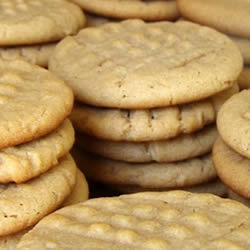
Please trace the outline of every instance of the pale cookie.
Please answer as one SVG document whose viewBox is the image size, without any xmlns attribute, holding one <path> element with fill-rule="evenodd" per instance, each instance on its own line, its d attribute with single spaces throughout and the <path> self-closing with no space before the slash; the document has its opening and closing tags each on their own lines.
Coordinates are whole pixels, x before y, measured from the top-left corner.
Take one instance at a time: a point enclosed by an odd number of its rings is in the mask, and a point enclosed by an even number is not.
<svg viewBox="0 0 250 250">
<path fill-rule="evenodd" d="M 179 11 L 181 15 L 188 19 L 193 21 L 204 25 L 213 27 L 227 34 L 228 34 L 250 38 L 250 2 L 247 0 L 237 0 L 237 5 L 235 0 L 177 0 L 177 6 Z"/>
<path fill-rule="evenodd" d="M 232 191 L 232 190 L 228 188 L 228 198 L 233 199 L 231 200 L 235 200 L 242 203 L 247 206 L 250 207 L 250 200 L 248 199 L 246 199 L 242 197 L 236 193 Z"/>
<path fill-rule="evenodd" d="M 73 103 L 73 95 L 71 89 L 60 79 L 50 72 L 42 68 L 35 65 L 32 65 L 22 60 L 8 61 L 0 59 L 0 137 L 0 149 L 26 142 L 47 134 L 58 127 L 66 117 L 70 114 Z"/>
<path fill-rule="evenodd" d="M 0 57 L 1 57 L 7 60 L 23 59 L 33 64 L 34 64 L 47 68 L 48 66 L 49 57 L 50 57 L 54 50 L 56 45 L 56 43 L 48 43 L 50 44 L 34 45 L 28 46 L 8 47 L 5 48 L 3 47 L 0 48 Z"/>
<path fill-rule="evenodd" d="M 67 155 L 66 157 L 62 158 L 59 164 L 45 173 L 23 184 L 16 184 L 0 185 L 1 192 L 0 195 L 0 216 L 1 220 L 0 227 L 0 235 L 2 236 L 11 234 L 22 230 L 33 225 L 46 215 L 60 206 L 65 199 L 71 192 L 75 184 L 76 172 L 76 166 L 71 156 Z"/>
<path fill-rule="evenodd" d="M 121 141 L 147 141 L 168 139 L 182 134 L 191 133 L 201 129 L 206 125 L 213 123 L 216 119 L 217 112 L 223 103 L 232 95 L 238 91 L 238 86 L 234 85 L 233 87 L 214 96 L 206 100 L 201 101 L 188 104 L 169 107 L 146 110 L 129 110 L 111 109 L 97 108 L 77 103 L 75 105 L 70 118 L 75 128 L 79 131 L 92 136 L 106 140 Z"/>
<path fill-rule="evenodd" d="M 0 0 L 0 46 L 9 46 L 24 45 L 56 41 L 65 37 L 65 36 L 74 34 L 85 25 L 86 19 L 83 13 L 79 7 L 73 4 L 68 1 L 62 0 Z"/>
<path fill-rule="evenodd" d="M 58 163 L 60 157 L 64 156 L 70 150 L 73 145 L 74 141 L 74 130 L 70 122 L 67 118 L 59 128 L 47 135 L 27 143 L 21 144 L 17 146 L 13 147 L 8 147 L 0 150 L 0 183 L 4 183 L 13 182 L 19 183 L 24 182 L 43 173 L 47 171 Z"/>
<path fill-rule="evenodd" d="M 216 177 L 216 173 L 212 163 L 210 155 L 208 155 L 198 158 L 193 158 L 185 161 L 174 163 L 127 163 L 118 161 L 110 160 L 92 155 L 84 152 L 83 150 L 75 149 L 73 155 L 79 168 L 85 173 L 86 177 L 93 181 L 109 184 L 129 185 L 142 187 L 145 188 L 177 188 L 201 184 Z"/>
<path fill-rule="evenodd" d="M 230 38 L 234 41 L 240 50 L 242 54 L 243 58 L 245 64 L 250 64 L 250 40 L 246 38 L 238 37 L 231 36 Z"/>
<path fill-rule="evenodd" d="M 220 110 L 218 114 L 217 121 L 217 127 L 220 135 L 225 143 L 240 154 L 246 157 L 250 158 L 250 90 L 244 90 L 234 95 L 224 103 Z"/>
<path fill-rule="evenodd" d="M 153 162 L 151 161 L 160 162 L 173 162 L 180 161 L 195 157 L 206 154 L 211 151 L 212 147 L 217 135 L 216 126 L 211 126 L 192 134 L 181 135 L 172 139 L 147 142 L 119 142 L 103 140 L 88 136 L 87 135 L 79 134 L 76 137 L 76 144 L 83 149 L 88 152 L 96 154 L 110 159 L 123 161 L 128 162 Z"/>
<path fill-rule="evenodd" d="M 17 249 L 21 250 L 28 249 L 93 249 L 126 250 L 145 249 L 149 250 L 186 249 L 202 249 L 206 250 L 217 249 L 250 249 L 250 243 L 249 239 L 250 229 L 250 210 L 245 206 L 235 201 L 228 199 L 224 199 L 211 194 L 196 194 L 183 191 L 171 191 L 169 192 L 153 192 L 124 195 L 117 197 L 92 199 L 85 202 L 58 210 L 43 219 L 27 234 L 21 240 Z"/>
<path fill-rule="evenodd" d="M 78 101 L 95 106 L 128 109 L 144 109 L 168 106 L 196 101 L 211 96 L 232 86 L 242 70 L 242 56 L 235 44 L 226 36 L 212 29 L 188 22 L 180 22 L 174 23 L 168 22 L 146 23 L 140 20 L 129 20 L 117 23 L 110 23 L 93 28 L 82 29 L 76 36 L 63 39 L 56 47 L 55 52 L 51 57 L 49 63 L 49 69 L 61 77 L 71 86 Z"/>
<path fill-rule="evenodd" d="M 240 89 L 250 89 L 250 67 L 249 65 L 245 65 L 238 79 L 238 82 Z"/>
<path fill-rule="evenodd" d="M 150 21 L 163 20 L 172 20 L 178 18 L 178 13 L 175 0 L 170 0 L 166 1 L 162 0 L 135 0 L 137 1 L 125 0 L 122 1 L 118 0 L 107 0 L 104 2 L 101 0 L 70 0 L 81 6 L 85 10 L 92 13 L 102 16 L 121 19 L 137 18 Z"/>
<path fill-rule="evenodd" d="M 189 187 L 179 188 L 177 189 L 179 189 L 190 192 L 199 193 L 209 193 L 223 197 L 225 197 L 228 193 L 228 188 L 218 179 L 212 181 Z M 121 185 L 108 185 L 112 188 L 121 192 L 122 193 L 135 193 L 139 192 L 156 191 L 170 191 L 175 189 L 166 189 L 168 188 L 162 189 L 152 189 L 142 188 L 137 186 Z"/>
<path fill-rule="evenodd" d="M 76 180 L 75 186 L 74 187 L 71 193 L 68 198 L 64 201 L 62 205 L 63 207 L 79 203 L 80 202 L 82 202 L 88 199 L 89 195 L 89 191 L 88 184 L 84 175 L 79 169 L 77 169 Z"/>
<path fill-rule="evenodd" d="M 249 180 L 250 176 L 250 160 L 242 156 L 233 150 L 224 143 L 221 138 L 218 138 L 215 143 L 212 156 L 213 158 L 214 166 L 216 169 L 217 173 L 220 178 L 227 186 L 240 195 L 245 198 L 250 199 L 250 184 Z"/>
</svg>

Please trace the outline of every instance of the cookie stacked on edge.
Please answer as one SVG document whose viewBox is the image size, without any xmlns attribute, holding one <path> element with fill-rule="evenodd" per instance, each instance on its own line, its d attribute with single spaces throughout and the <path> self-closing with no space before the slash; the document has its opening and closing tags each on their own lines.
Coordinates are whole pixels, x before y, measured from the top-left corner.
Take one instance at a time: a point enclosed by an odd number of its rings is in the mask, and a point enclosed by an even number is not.
<svg viewBox="0 0 250 250">
<path fill-rule="evenodd" d="M 250 90 L 244 90 L 237 94 L 236 94 L 226 101 L 219 112 L 218 116 L 217 125 L 220 138 L 217 139 L 213 149 L 213 159 L 216 170 L 220 178 L 234 193 L 230 192 L 229 194 L 231 198 L 237 198 L 237 193 L 242 199 L 239 200 L 250 200 L 250 185 L 249 181 L 250 175 L 250 106 Z M 249 205 L 250 203 L 245 201 Z"/>
<path fill-rule="evenodd" d="M 86 22 L 85 16 L 80 8 L 74 4 L 64 0 L 0 0 L 0 55 L 2 58 L 10 60 L 22 58 L 30 62 L 44 67 L 48 67 L 48 60 L 57 42 L 58 41 L 68 35 L 76 34 L 80 28 L 84 26 Z"/>
<path fill-rule="evenodd" d="M 236 2 L 233 0 L 177 0 L 177 4 L 178 10 L 182 16 L 191 21 L 196 22 L 200 24 L 209 26 L 214 28 L 230 36 L 231 39 L 236 43 L 242 54 L 244 61 L 245 65 L 241 74 L 238 81 L 240 89 L 246 89 L 250 88 L 250 20 L 250 1 L 240 0 Z"/>
<path fill-rule="evenodd" d="M 237 90 L 235 82 L 242 69 L 242 58 L 239 51 L 231 40 L 212 29 L 187 22 L 172 23 L 168 22 L 148 23 L 138 20 L 130 20 L 117 23 L 109 23 L 96 28 L 86 28 L 79 32 L 77 36 L 66 38 L 59 43 L 49 62 L 49 69 L 67 82 L 72 88 L 77 101 L 70 118 L 79 133 L 84 134 L 78 137 L 78 144 L 85 149 L 81 151 L 81 167 L 86 175 L 92 180 L 116 186 L 156 189 L 183 188 L 208 182 L 217 176 L 209 154 L 216 135 L 214 124 L 216 117 L 216 112 L 225 99 Z"/>
<path fill-rule="evenodd" d="M 11 239 L 11 235 L 32 226 L 49 213 L 60 207 L 72 192 L 76 182 L 82 181 L 85 187 L 85 198 L 80 200 L 86 200 L 88 193 L 88 188 L 84 177 L 80 172 L 77 178 L 77 169 L 73 159 L 68 152 L 71 148 L 74 142 L 74 130 L 68 117 L 72 109 L 73 101 L 73 94 L 70 88 L 66 86 L 64 82 L 50 72 L 42 68 L 28 63 L 23 60 L 7 61 L 0 59 L 0 158 L 0 216 L 1 220 L 0 227 L 0 247 Z M 77 195 L 75 190 L 73 194 L 75 199 Z M 8 236 L 7 240 L 4 236 Z"/>
</svg>

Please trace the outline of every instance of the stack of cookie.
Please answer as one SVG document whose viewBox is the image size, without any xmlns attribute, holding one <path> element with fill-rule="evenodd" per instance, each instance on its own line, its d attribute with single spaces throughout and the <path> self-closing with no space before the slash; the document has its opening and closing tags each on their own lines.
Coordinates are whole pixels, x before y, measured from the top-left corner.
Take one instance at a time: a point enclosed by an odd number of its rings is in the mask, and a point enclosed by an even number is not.
<svg viewBox="0 0 250 250">
<path fill-rule="evenodd" d="M 79 5 L 83 10 L 89 13 L 104 17 L 110 18 L 123 19 L 127 19 L 136 18 L 148 21 L 170 20 L 174 20 L 178 18 L 178 13 L 176 5 L 176 0 L 170 0 L 166 1 L 158 0 L 147 0 L 149 1 L 139 0 L 136 1 L 126 0 L 121 1 L 117 0 L 106 0 L 105 2 L 102 0 L 69 0 Z"/>
<path fill-rule="evenodd" d="M 244 61 L 245 65 L 239 79 L 239 86 L 241 89 L 250 88 L 250 13 L 250 1 L 240 0 L 236 2 L 233 0 L 177 0 L 177 4 L 178 10 L 183 17 L 194 22 L 212 27 L 230 36 L 231 39 L 236 43 L 242 54 Z"/>
<path fill-rule="evenodd" d="M 79 201 L 79 192 L 84 196 L 82 200 L 87 198 L 88 192 L 84 176 L 80 172 L 77 179 L 77 169 L 73 159 L 68 153 L 74 142 L 74 131 L 70 121 L 67 118 L 71 111 L 73 104 L 73 95 L 71 89 L 61 80 L 48 71 L 44 69 L 21 60 L 7 61 L 0 58 L 0 103 L 1 107 L 0 114 L 0 186 L 0 236 L 6 236 L 23 230 L 33 225 L 46 215 L 61 206 L 72 191 L 77 180 L 79 182 L 76 186 L 83 185 L 85 191 L 79 191 L 75 190 L 73 194 L 73 199 Z M 72 202 L 72 198 L 65 203 L 68 204 Z"/>
<path fill-rule="evenodd" d="M 89 178 L 95 181 L 117 186 L 156 189 L 182 188 L 204 183 L 215 178 L 216 174 L 209 154 L 216 135 L 215 126 L 216 112 L 225 99 L 237 91 L 235 82 L 242 69 L 242 58 L 240 52 L 231 40 L 212 29 L 188 22 L 173 23 L 169 22 L 146 23 L 140 20 L 128 20 L 123 22 L 106 24 L 95 28 L 89 28 L 81 30 L 76 36 L 63 39 L 58 45 L 49 62 L 49 69 L 67 82 L 73 89 L 77 102 L 72 112 L 71 119 L 78 132 L 82 134 L 78 138 L 78 144 L 85 149 L 81 151 L 81 167 Z M 95 155 L 83 152 L 88 151 Z"/>
<path fill-rule="evenodd" d="M 74 34 L 85 25 L 86 19 L 81 9 L 76 5 L 65 0 L 0 0 L 0 57 L 10 60 L 22 58 L 30 62 L 44 67 L 48 67 L 48 60 L 58 40 L 64 38 L 65 36 Z"/>
<path fill-rule="evenodd" d="M 216 141 L 213 150 L 213 161 L 219 177 L 235 194 L 229 193 L 230 197 L 235 198 L 237 194 L 247 200 L 250 200 L 250 184 L 249 180 L 250 176 L 250 108 L 250 90 L 244 90 L 239 93 L 231 97 L 222 107 L 218 115 L 217 125 L 220 136 Z"/>
</svg>

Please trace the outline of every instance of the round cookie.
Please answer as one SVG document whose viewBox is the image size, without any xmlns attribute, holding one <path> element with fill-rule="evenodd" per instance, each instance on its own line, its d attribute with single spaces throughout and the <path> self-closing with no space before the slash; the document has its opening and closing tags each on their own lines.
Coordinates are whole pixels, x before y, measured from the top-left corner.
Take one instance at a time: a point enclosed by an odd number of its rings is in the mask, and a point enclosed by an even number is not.
<svg viewBox="0 0 250 250">
<path fill-rule="evenodd" d="M 47 171 L 56 165 L 61 157 L 68 153 L 73 145 L 74 141 L 74 130 L 70 122 L 67 118 L 59 128 L 47 135 L 27 143 L 21 144 L 17 146 L 4 148 L 0 151 L 0 157 L 1 161 L 0 166 L 0 183 L 4 183 L 13 182 L 19 183 L 24 182 L 41 174 Z"/>
<path fill-rule="evenodd" d="M 166 20 L 172 20 L 178 18 L 178 13 L 175 0 L 170 0 L 166 1 L 160 0 L 150 0 L 146 1 L 142 0 L 135 1 L 125 0 L 121 1 L 117 0 L 107 0 L 104 2 L 101 0 L 90 0 L 92 1 L 84 0 L 70 0 L 81 6 L 85 10 L 92 13 L 102 16 L 121 19 L 131 19 L 136 18 L 145 20 L 149 21 Z"/>
<path fill-rule="evenodd" d="M 230 38 L 234 41 L 240 50 L 242 54 L 243 58 L 245 64 L 250 64 L 250 40 L 246 38 L 238 37 L 231 36 Z"/>
<path fill-rule="evenodd" d="M 10 60 L 23 59 L 33 64 L 34 64 L 47 68 L 48 64 L 49 58 L 53 52 L 57 43 L 47 43 L 49 44 L 33 45 L 27 46 L 9 47 L 5 47 L 7 48 L 1 47 L 0 50 L 0 55 L 3 59 Z"/>
<path fill-rule="evenodd" d="M 212 158 L 213 158 L 214 166 L 219 177 L 227 186 L 238 194 L 245 198 L 250 199 L 250 185 L 249 181 L 250 175 L 250 159 L 243 157 L 239 154 L 233 150 L 224 143 L 221 138 L 218 138 L 214 144 Z"/>
<path fill-rule="evenodd" d="M 250 2 L 246 0 L 238 0 L 237 3 L 233 0 L 177 0 L 177 6 L 179 11 L 181 15 L 188 19 L 201 24 L 213 27 L 227 34 L 236 35 L 250 38 L 250 14 L 249 16 L 250 8 Z"/>
<path fill-rule="evenodd" d="M 72 153 L 76 161 L 79 168 L 85 173 L 86 177 L 93 181 L 109 184 L 130 185 L 145 188 L 178 188 L 201 184 L 215 178 L 216 177 L 216 173 L 212 163 L 210 155 L 195 158 L 180 162 L 174 163 L 129 163 L 111 160 L 99 157 L 86 153 L 83 150 L 75 149 Z"/>
<path fill-rule="evenodd" d="M 79 169 L 77 169 L 76 180 L 75 186 L 74 187 L 71 193 L 67 199 L 63 202 L 62 207 L 64 207 L 82 202 L 88 199 L 89 195 L 89 191 L 88 184 L 84 175 Z"/>
<path fill-rule="evenodd" d="M 228 37 L 212 29 L 184 21 L 175 23 L 167 22 L 145 23 L 140 20 L 128 20 L 117 23 L 110 23 L 97 27 L 82 29 L 76 36 L 63 39 L 56 47 L 55 52 L 49 60 L 49 69 L 67 82 L 71 86 L 78 101 L 94 106 L 127 109 L 144 109 L 162 107 L 201 100 L 231 87 L 242 70 L 242 57 L 238 48 Z"/>
<path fill-rule="evenodd" d="M 0 195 L 0 205 L 1 209 L 0 216 L 1 220 L 0 231 L 0 236 L 8 235 L 22 230 L 33 225 L 46 215 L 60 206 L 61 204 L 70 193 L 74 187 L 76 175 L 76 166 L 71 156 L 67 155 L 61 159 L 59 164 L 45 173 L 23 184 L 16 184 L 0 185 L 1 192 Z"/>
<path fill-rule="evenodd" d="M 76 103 L 72 112 L 70 118 L 74 126 L 78 131 L 104 140 L 123 141 L 148 141 L 168 139 L 186 133 L 191 133 L 201 129 L 206 125 L 215 121 L 217 112 L 224 102 L 232 95 L 238 91 L 238 86 L 234 85 L 233 87 L 205 100 L 188 104 L 148 110 L 129 110 L 111 109 L 97 108 L 78 103 Z"/>
<path fill-rule="evenodd" d="M 38 249 L 47 249 L 51 248 L 58 249 L 102 249 L 117 250 L 152 249 L 156 250 L 165 249 L 250 249 L 249 239 L 250 229 L 250 210 L 245 206 L 235 201 L 228 199 L 224 199 L 211 194 L 196 194 L 183 191 L 171 191 L 169 192 L 149 192 L 126 195 L 115 197 L 92 199 L 85 202 L 58 210 L 46 217 L 37 224 L 34 229 L 24 236 L 18 245 L 17 249 L 21 250 L 33 248 Z"/>
<path fill-rule="evenodd" d="M 249 65 L 245 65 L 238 79 L 238 83 L 241 90 L 244 89 L 250 89 L 250 67 Z"/>
<path fill-rule="evenodd" d="M 246 157 L 250 158 L 250 90 L 244 90 L 234 95 L 225 102 L 219 111 L 217 119 L 217 125 L 218 131 L 222 138 L 225 143 L 240 154 Z"/>
<path fill-rule="evenodd" d="M 88 136 L 87 135 L 79 134 L 76 137 L 76 145 L 88 152 L 96 154 L 110 159 L 128 162 L 150 162 L 154 161 L 159 162 L 173 162 L 180 161 L 199 156 L 207 153 L 211 151 L 212 147 L 217 135 L 216 126 L 211 126 L 192 134 L 181 135 L 172 139 L 147 142 L 119 142 L 103 140 Z"/>
<path fill-rule="evenodd" d="M 180 188 L 177 189 L 195 193 L 209 193 L 223 197 L 225 197 L 228 193 L 228 189 L 220 180 L 216 179 L 207 183 L 203 183 L 195 186 Z M 166 189 L 168 188 L 162 189 L 149 189 L 143 188 L 136 186 L 116 185 L 111 185 L 111 189 L 112 188 L 119 191 L 124 194 L 127 193 L 127 194 L 132 193 L 142 192 L 153 191 L 171 191 L 175 189 Z"/>
<path fill-rule="evenodd" d="M 65 36 L 74 34 L 85 25 L 86 19 L 83 13 L 79 7 L 65 0 L 14 0 L 0 0 L 0 46 L 9 46 L 24 45 L 42 43 L 55 41 L 64 38 Z"/>
<path fill-rule="evenodd" d="M 32 65 L 22 60 L 8 61 L 0 59 L 0 103 L 1 107 L 0 112 L 0 149 L 26 142 L 47 134 L 57 128 L 70 113 L 73 105 L 73 95 L 71 90 L 64 82 L 49 71 L 35 65 Z"/>
</svg>

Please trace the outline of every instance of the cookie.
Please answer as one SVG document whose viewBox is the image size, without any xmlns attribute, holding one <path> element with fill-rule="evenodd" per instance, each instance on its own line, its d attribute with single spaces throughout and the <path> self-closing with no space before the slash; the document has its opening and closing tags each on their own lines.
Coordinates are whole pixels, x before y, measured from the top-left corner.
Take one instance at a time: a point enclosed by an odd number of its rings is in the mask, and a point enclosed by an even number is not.
<svg viewBox="0 0 250 250">
<path fill-rule="evenodd" d="M 250 249 L 249 239 L 250 229 L 250 210 L 245 206 L 235 201 L 228 199 L 224 199 L 211 194 L 196 194 L 183 191 L 171 191 L 169 192 L 150 192 L 125 195 L 117 197 L 92 199 L 79 204 L 61 209 L 46 217 L 37 224 L 34 229 L 24 236 L 20 242 L 17 249 L 21 250 L 34 248 L 35 249 L 108 249 L 113 250 L 152 249 L 156 250 L 165 249 Z"/>
<path fill-rule="evenodd" d="M 220 135 L 225 143 L 240 154 L 246 157 L 250 158 L 250 90 L 244 90 L 234 95 L 225 102 L 219 111 L 217 119 L 217 127 Z"/>
<path fill-rule="evenodd" d="M 239 154 L 233 150 L 224 143 L 221 138 L 218 138 L 214 144 L 212 157 L 213 157 L 214 166 L 218 175 L 223 182 L 231 189 L 243 197 L 250 199 L 250 185 L 249 181 L 250 175 L 250 159 L 243 157 Z"/>
<path fill-rule="evenodd" d="M 0 115 L 0 149 L 27 142 L 39 137 L 47 134 L 57 128 L 70 113 L 73 105 L 73 95 L 71 89 L 60 79 L 50 72 L 42 68 L 35 65 L 32 65 L 22 60 L 8 61 L 0 59 L 0 102 L 1 106 Z"/>
<path fill-rule="evenodd" d="M 147 142 L 119 142 L 103 140 L 88 136 L 87 135 L 79 134 L 76 137 L 76 145 L 88 152 L 96 154 L 110 159 L 123 161 L 128 162 L 153 162 L 151 161 L 160 162 L 173 162 L 180 161 L 199 156 L 207 153 L 211 151 L 212 147 L 217 135 L 216 126 L 211 126 L 192 134 L 181 135 L 172 139 L 166 140 L 155 141 Z"/>
<path fill-rule="evenodd" d="M 33 225 L 46 215 L 59 207 L 64 200 L 71 192 L 75 184 L 76 172 L 76 166 L 71 156 L 68 155 L 61 159 L 59 164 L 45 173 L 23 184 L 16 184 L 0 185 L 1 192 L 0 195 L 0 205 L 1 209 L 0 216 L 1 220 L 0 231 L 0 236 L 8 235 L 22 230 Z"/>
<path fill-rule="evenodd" d="M 231 189 L 228 188 L 228 198 L 231 198 L 229 199 L 235 200 L 242 203 L 247 206 L 250 207 L 250 200 L 244 198 L 239 195 L 231 190 Z"/>
<path fill-rule="evenodd" d="M 39 138 L 30 142 L 18 145 L 19 146 L 3 148 L 0 152 L 0 183 L 4 183 L 13 182 L 19 183 L 24 182 L 45 172 L 49 169 L 56 165 L 61 157 L 68 153 L 73 145 L 74 141 L 74 130 L 72 126 L 70 121 L 66 119 L 61 126 L 54 131 L 47 135 Z"/>
<path fill-rule="evenodd" d="M 250 89 L 250 67 L 249 65 L 245 65 L 238 79 L 238 82 L 240 89 Z"/>
<path fill-rule="evenodd" d="M 73 190 L 69 196 L 63 203 L 62 205 L 63 207 L 79 203 L 80 202 L 82 202 L 88 199 L 89 193 L 88 184 L 84 175 L 79 169 L 77 169 L 76 180 L 75 186 L 74 186 Z"/>
<path fill-rule="evenodd" d="M 101 0 L 90 0 L 92 1 L 84 0 L 70 0 L 77 4 L 81 7 L 88 12 L 103 16 L 114 18 L 123 19 L 136 18 L 150 21 L 165 20 L 172 20 L 178 18 L 178 13 L 175 0 L 164 1 L 160 0 L 151 0 L 147 1 L 141 0 L 135 1 L 125 0 L 121 1 L 117 0 L 107 0 L 104 2 Z"/>
<path fill-rule="evenodd" d="M 79 168 L 85 173 L 86 177 L 93 181 L 109 184 L 130 185 L 145 188 L 180 188 L 200 184 L 213 179 L 216 177 L 216 173 L 212 163 L 210 155 L 194 158 L 188 160 L 175 163 L 129 163 L 111 160 L 103 158 L 86 153 L 82 150 L 78 149 L 74 149 L 73 154 Z"/>
<path fill-rule="evenodd" d="M 250 40 L 246 38 L 231 36 L 230 37 L 236 44 L 240 50 L 242 54 L 243 58 L 245 64 L 250 64 Z"/>
<path fill-rule="evenodd" d="M 250 8 L 250 2 L 245 0 L 238 0 L 236 5 L 234 0 L 177 0 L 177 6 L 179 11 L 181 15 L 188 19 L 201 24 L 213 27 L 227 34 L 239 36 L 246 37 L 250 38 L 250 14 L 249 16 Z"/>
<path fill-rule="evenodd" d="M 188 187 L 181 188 L 181 190 L 182 190 L 195 193 L 209 193 L 223 197 L 225 197 L 228 193 L 228 188 L 218 179 L 205 183 L 203 183 L 199 185 Z M 121 185 L 111 185 L 111 189 L 112 188 L 121 192 L 122 193 L 128 193 L 126 194 L 133 193 L 141 192 L 154 191 L 170 191 L 175 189 L 166 189 L 168 188 L 162 189 L 150 189 L 142 188 L 137 186 Z"/>
<path fill-rule="evenodd" d="M 85 25 L 86 19 L 83 13 L 79 7 L 65 0 L 13 0 L 1 0 L 0 3 L 0 46 L 12 46 L 33 44 L 51 42 L 64 38 L 65 36 L 74 34 Z"/>
<path fill-rule="evenodd" d="M 7 47 L 6 48 L 2 47 L 0 49 L 0 57 L 5 58 L 3 59 L 10 60 L 23 59 L 33 64 L 34 64 L 47 68 L 48 64 L 49 58 L 53 52 L 55 47 L 57 43 L 47 43 L 49 44 L 33 45 L 27 46 Z"/>
<path fill-rule="evenodd" d="M 196 101 L 206 98 L 231 87 L 242 70 L 242 57 L 238 48 L 228 37 L 212 29 L 184 21 L 175 23 L 167 22 L 144 23 L 140 20 L 128 20 L 117 23 L 110 23 L 97 27 L 82 29 L 76 36 L 64 38 L 57 46 L 49 61 L 49 69 L 67 82 L 71 86 L 78 101 L 94 106 L 127 109 L 145 109 L 163 107 Z"/>
<path fill-rule="evenodd" d="M 172 138 L 182 134 L 194 132 L 201 129 L 206 125 L 213 123 L 215 121 L 217 112 L 221 106 L 230 96 L 238 91 L 238 86 L 234 85 L 233 87 L 214 96 L 206 100 L 183 105 L 178 105 L 170 107 L 145 110 L 129 110 L 97 108 L 82 104 L 76 103 L 72 112 L 70 118 L 74 126 L 78 131 L 104 140 L 123 141 L 147 141 L 160 140 Z"/>
</svg>

